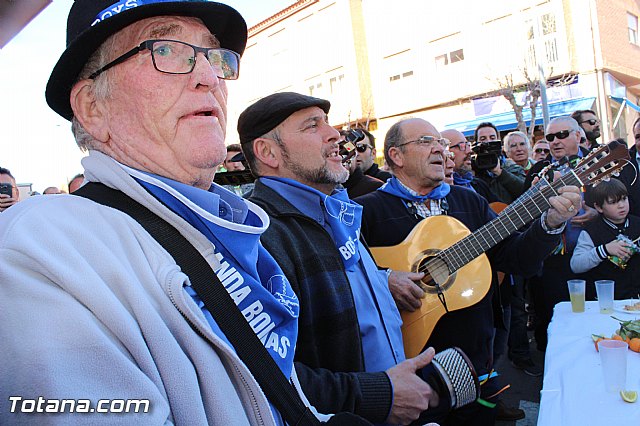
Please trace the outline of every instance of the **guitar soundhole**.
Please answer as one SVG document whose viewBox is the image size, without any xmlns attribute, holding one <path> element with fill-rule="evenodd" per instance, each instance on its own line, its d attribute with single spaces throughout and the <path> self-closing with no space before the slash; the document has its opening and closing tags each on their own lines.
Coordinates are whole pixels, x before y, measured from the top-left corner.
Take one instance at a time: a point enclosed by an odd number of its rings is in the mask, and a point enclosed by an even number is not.
<svg viewBox="0 0 640 426">
<path fill-rule="evenodd" d="M 429 249 L 422 252 L 418 261 L 413 264 L 413 272 L 426 272 L 425 276 L 421 281 L 422 285 L 421 286 L 425 292 L 433 294 L 437 293 L 436 286 L 437 282 L 443 290 L 447 290 L 453 283 L 455 281 L 456 273 L 450 274 L 446 263 L 441 259 L 436 256 L 441 250 L 437 249 Z"/>
</svg>

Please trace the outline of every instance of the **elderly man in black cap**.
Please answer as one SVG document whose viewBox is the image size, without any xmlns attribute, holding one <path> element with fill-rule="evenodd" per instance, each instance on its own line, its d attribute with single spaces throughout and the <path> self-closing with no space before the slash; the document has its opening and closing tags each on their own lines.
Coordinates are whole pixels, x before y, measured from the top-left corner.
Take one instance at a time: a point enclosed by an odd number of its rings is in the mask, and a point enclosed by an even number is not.
<svg viewBox="0 0 640 426">
<path fill-rule="evenodd" d="M 360 238 L 361 207 L 349 199 L 345 190 L 338 187 L 349 178 L 339 153 L 340 133 L 326 121 L 330 106 L 328 101 L 291 92 L 269 95 L 249 107 L 239 116 L 238 129 L 246 160 L 258 179 L 250 200 L 265 209 L 271 220 L 269 228 L 261 237 L 261 242 L 279 263 L 300 300 L 300 326 L 295 358 L 301 383 L 311 402 L 321 411 L 348 410 L 377 423 L 408 424 L 429 408 L 438 405 L 439 397 L 419 375 L 419 370 L 431 361 L 435 351 L 431 348 L 414 358 L 405 360 L 400 328 L 401 320 L 388 286 L 388 272 L 379 270 Z M 409 280 L 422 278 L 422 274 L 403 274 L 396 278 L 410 282 L 417 292 L 422 291 Z"/>
<path fill-rule="evenodd" d="M 298 301 L 277 263 L 257 241 L 269 224 L 263 210 L 211 182 L 217 166 L 225 157 L 227 79 L 236 79 L 247 36 L 246 23 L 235 10 L 223 4 L 200 0 L 76 0 L 68 17 L 67 47 L 54 69 L 45 92 L 51 109 L 70 121 L 78 146 L 90 150 L 83 162 L 86 184 L 73 195 L 37 198 L 4 212 L 0 224 L 0 360 L 0 423 L 238 425 L 317 424 L 297 380 L 293 360 L 298 324 Z M 285 386 L 274 391 L 253 359 L 243 356 L 247 341 L 254 341 L 255 354 Z M 158 224 L 181 246 L 161 245 L 149 223 Z M 200 274 L 184 274 L 190 270 L 180 250 L 195 253 Z M 228 315 L 235 313 L 238 325 L 230 328 Z M 217 303 L 229 305 L 221 316 Z M 213 304 L 207 289 L 216 287 Z M 244 325 L 248 333 L 236 332 Z"/>
</svg>

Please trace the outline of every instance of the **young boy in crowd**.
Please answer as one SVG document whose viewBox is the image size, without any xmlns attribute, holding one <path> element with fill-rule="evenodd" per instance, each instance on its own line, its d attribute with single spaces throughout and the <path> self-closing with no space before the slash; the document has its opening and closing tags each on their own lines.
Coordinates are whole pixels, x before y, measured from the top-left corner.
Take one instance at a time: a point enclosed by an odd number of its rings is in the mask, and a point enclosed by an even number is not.
<svg viewBox="0 0 640 426">
<path fill-rule="evenodd" d="M 624 184 L 615 178 L 600 183 L 593 190 L 594 207 L 600 214 L 598 218 L 590 222 L 580 234 L 570 263 L 572 271 L 579 274 L 589 272 L 585 277 L 587 284 L 587 298 L 593 300 L 595 295 L 595 287 L 593 283 L 597 280 L 608 279 L 615 281 L 615 299 L 622 299 L 637 298 L 640 291 L 640 256 L 635 255 L 638 243 L 631 243 L 640 236 L 640 218 L 629 214 L 629 203 L 627 190 Z"/>
</svg>

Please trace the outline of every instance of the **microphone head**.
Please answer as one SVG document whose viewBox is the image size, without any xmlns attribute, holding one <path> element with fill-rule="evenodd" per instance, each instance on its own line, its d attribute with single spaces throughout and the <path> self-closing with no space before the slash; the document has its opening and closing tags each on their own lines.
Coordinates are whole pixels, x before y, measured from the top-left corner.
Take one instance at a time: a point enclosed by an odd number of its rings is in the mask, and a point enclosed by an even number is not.
<svg viewBox="0 0 640 426">
<path fill-rule="evenodd" d="M 423 371 L 423 375 L 429 384 L 439 395 L 442 401 L 450 400 L 450 409 L 455 409 L 460 408 L 477 400 L 479 396 L 480 386 L 478 378 L 474 368 L 471 362 L 463 351 L 457 347 L 453 347 L 445 350 L 435 355 L 432 361 Z"/>
</svg>

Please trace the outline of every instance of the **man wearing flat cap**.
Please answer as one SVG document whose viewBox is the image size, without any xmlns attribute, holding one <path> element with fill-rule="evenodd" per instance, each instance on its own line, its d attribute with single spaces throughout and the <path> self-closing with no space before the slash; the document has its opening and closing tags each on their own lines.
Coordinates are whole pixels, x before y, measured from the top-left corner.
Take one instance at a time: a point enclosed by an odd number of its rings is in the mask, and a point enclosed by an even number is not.
<svg viewBox="0 0 640 426">
<path fill-rule="evenodd" d="M 124 0 L 76 0 L 68 16 L 67 47 L 51 74 L 45 96 L 52 109 L 70 121 L 78 145 L 90 154 L 83 160 L 85 185 L 76 192 L 84 196 L 34 197 L 2 214 L 0 221 L 0 355 L 0 424 L 73 424 L 285 425 L 285 416 L 266 395 L 215 318 L 174 259 L 136 220 L 123 212 L 87 198 L 88 187 L 106 194 L 123 194 L 175 228 L 209 265 L 212 286 L 215 271 L 229 293 L 245 318 L 260 317 L 266 358 L 272 360 L 302 400 L 302 407 L 308 406 L 292 364 L 298 325 L 298 301 L 276 262 L 258 243 L 269 222 L 265 211 L 212 183 L 216 168 L 225 157 L 226 106 L 227 92 L 225 79 L 236 79 L 247 38 L 246 22 L 232 7 L 210 1 Z M 138 400 L 133 411 L 122 407 L 132 400 Z"/>
<path fill-rule="evenodd" d="M 246 109 L 239 117 L 238 130 L 245 157 L 253 173 L 258 177 L 250 200 L 264 208 L 271 218 L 271 224 L 260 240 L 279 263 L 300 300 L 299 333 L 295 356 L 297 371 L 304 389 L 311 402 L 321 411 L 351 411 L 375 423 L 409 424 L 428 408 L 439 404 L 439 397 L 416 372 L 429 363 L 435 353 L 431 348 L 413 359 L 405 360 L 400 330 L 401 320 L 388 286 L 388 272 L 379 270 L 360 238 L 361 207 L 349 199 L 344 189 L 336 189 L 349 177 L 339 152 L 340 133 L 326 122 L 331 103 L 325 100 L 286 91 L 265 97 Z M 422 274 L 393 274 L 398 279 L 420 279 Z"/>
</svg>

